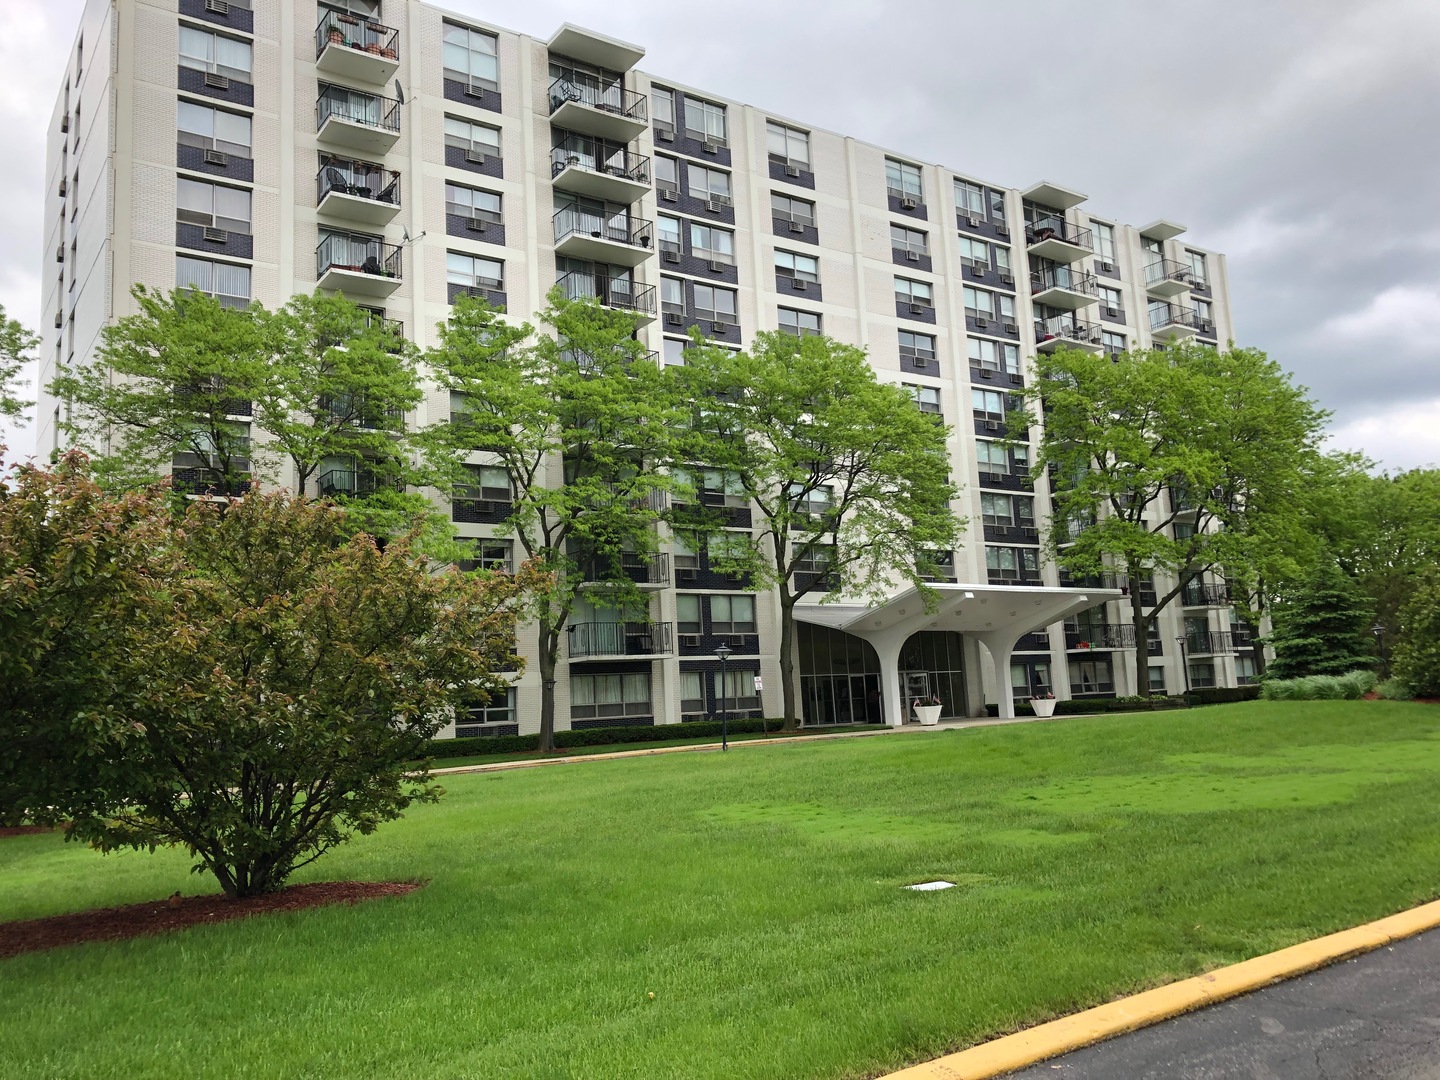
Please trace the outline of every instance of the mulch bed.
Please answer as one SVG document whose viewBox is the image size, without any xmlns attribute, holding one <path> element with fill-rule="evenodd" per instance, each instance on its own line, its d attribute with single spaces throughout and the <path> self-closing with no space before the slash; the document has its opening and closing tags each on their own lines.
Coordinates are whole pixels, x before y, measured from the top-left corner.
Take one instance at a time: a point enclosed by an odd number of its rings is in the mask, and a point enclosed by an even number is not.
<svg viewBox="0 0 1440 1080">
<path fill-rule="evenodd" d="M 4 838 L 42 833 L 47 833 L 55 831 L 55 827 L 42 825 L 24 825 L 20 826 L 12 826 L 0 827 L 0 838 Z"/>
<path fill-rule="evenodd" d="M 125 940 L 281 911 L 294 911 L 337 903 L 350 903 L 404 894 L 421 887 L 421 883 L 344 881 L 294 885 L 274 893 L 231 901 L 220 894 L 190 896 L 0 924 L 0 959 L 85 942 Z"/>
</svg>

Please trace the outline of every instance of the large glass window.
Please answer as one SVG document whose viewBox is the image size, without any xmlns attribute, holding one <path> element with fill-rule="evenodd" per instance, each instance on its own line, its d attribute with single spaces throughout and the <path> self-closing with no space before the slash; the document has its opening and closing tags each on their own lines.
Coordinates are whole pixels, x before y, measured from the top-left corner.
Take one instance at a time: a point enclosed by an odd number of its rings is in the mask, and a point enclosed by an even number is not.
<svg viewBox="0 0 1440 1080">
<path fill-rule="evenodd" d="M 925 368 L 936 361 L 936 338 L 930 335 L 901 330 L 898 334 L 899 353 L 902 358 L 909 359 L 916 368 Z"/>
<path fill-rule="evenodd" d="M 777 250 L 775 254 L 776 275 L 814 284 L 819 282 L 818 269 L 818 259 L 813 256 Z"/>
<path fill-rule="evenodd" d="M 895 298 L 898 303 L 928 307 L 933 307 L 932 286 L 926 282 L 918 281 L 896 276 L 894 280 L 894 290 Z"/>
<path fill-rule="evenodd" d="M 808 171 L 811 163 L 809 137 L 809 133 L 788 127 L 770 120 L 767 124 L 767 147 L 769 159 L 778 163 L 797 166 Z"/>
<path fill-rule="evenodd" d="M 778 330 L 797 336 L 817 336 L 821 334 L 821 319 L 820 314 L 781 307 L 778 311 Z"/>
<path fill-rule="evenodd" d="M 470 85 L 498 91 L 497 38 L 489 33 L 446 22 L 444 26 L 443 47 L 444 77 Z"/>
<path fill-rule="evenodd" d="M 1010 458 L 1006 448 L 1003 443 L 982 439 L 976 439 L 977 460 L 979 471 L 1002 475 L 1007 474 L 1011 471 Z"/>
<path fill-rule="evenodd" d="M 758 709 L 760 705 L 759 693 L 755 688 L 757 672 L 737 670 L 728 667 L 722 674 L 722 685 L 719 689 L 720 700 L 719 705 L 732 711 L 745 711 Z"/>
<path fill-rule="evenodd" d="M 180 99 L 177 110 L 177 141 L 182 144 L 196 146 L 242 157 L 250 157 L 252 152 L 252 121 L 248 116 L 196 104 Z"/>
<path fill-rule="evenodd" d="M 177 182 L 177 221 L 247 234 L 251 227 L 251 192 L 247 189 L 234 188 L 180 177 Z"/>
<path fill-rule="evenodd" d="M 892 249 L 920 256 L 928 255 L 928 238 L 925 232 L 898 225 L 893 223 L 890 227 L 892 242 Z"/>
<path fill-rule="evenodd" d="M 1071 692 L 1076 695 L 1087 694 L 1112 693 L 1114 689 L 1113 674 L 1110 659 L 1105 658 L 1086 660 L 1070 660 L 1068 664 Z"/>
<path fill-rule="evenodd" d="M 728 142 L 725 106 L 685 95 L 684 100 L 686 135 L 691 138 L 725 146 Z"/>
<path fill-rule="evenodd" d="M 515 724 L 516 689 L 511 687 L 495 693 L 482 705 L 469 706 L 465 711 L 465 715 L 456 717 L 456 735 L 461 738 L 494 734 L 493 729 L 488 730 L 474 725 L 505 723 Z"/>
<path fill-rule="evenodd" d="M 1101 260 L 1114 264 L 1116 260 L 1116 244 L 1114 227 L 1108 224 L 1092 221 L 1091 225 L 1096 241 L 1096 252 Z"/>
<path fill-rule="evenodd" d="M 243 82 L 250 82 L 253 63 L 252 47 L 249 42 L 198 29 L 182 24 L 179 29 L 179 64 L 183 67 L 224 76 Z"/>
<path fill-rule="evenodd" d="M 981 318 L 993 321 L 996 316 L 995 294 L 987 290 L 963 286 L 963 298 L 966 315 L 973 319 Z"/>
<path fill-rule="evenodd" d="M 502 261 L 484 257 L 457 252 L 447 252 L 447 282 L 456 285 L 502 290 L 504 286 L 504 265 Z"/>
<path fill-rule="evenodd" d="M 918 202 L 923 202 L 923 180 L 919 167 L 887 157 L 885 161 L 887 192 L 898 199 L 908 199 Z"/>
<path fill-rule="evenodd" d="M 696 317 L 713 321 L 733 324 L 737 322 L 736 305 L 737 294 L 735 290 L 713 286 L 697 282 L 694 286 L 694 300 Z"/>
<path fill-rule="evenodd" d="M 969 337 L 967 347 L 971 365 L 986 370 L 1001 371 L 1011 374 L 1019 374 L 1019 348 L 1016 344 Z"/>
<path fill-rule="evenodd" d="M 472 154 L 487 157 L 501 157 L 500 129 L 488 125 L 476 123 L 446 115 L 444 125 L 445 146 L 455 147 Z"/>
<path fill-rule="evenodd" d="M 807 227 L 813 227 L 815 223 L 815 204 L 809 201 L 771 192 L 772 217 Z"/>
<path fill-rule="evenodd" d="M 938 415 L 942 410 L 940 399 L 940 393 L 937 387 L 913 384 L 902 384 L 909 392 L 921 411 Z"/>
<path fill-rule="evenodd" d="M 1003 421 L 1005 417 L 1005 395 L 997 391 L 976 388 L 972 388 L 972 408 L 976 418 L 993 421 Z"/>
<path fill-rule="evenodd" d="M 652 716 L 650 678 L 648 671 L 623 674 L 570 675 L 571 714 L 572 720 L 618 720 L 628 718 L 648 718 Z"/>
<path fill-rule="evenodd" d="M 991 267 L 990 251 L 990 244 L 983 240 L 979 240 L 963 235 L 959 238 L 960 258 L 971 267 L 985 270 Z"/>
<path fill-rule="evenodd" d="M 985 187 L 968 181 L 956 179 L 955 184 L 955 196 L 959 216 L 980 219 L 986 218 L 987 203 Z"/>
<path fill-rule="evenodd" d="M 755 605 L 754 596 L 746 594 L 717 594 L 710 596 L 711 632 L 717 634 L 756 634 Z"/>
<path fill-rule="evenodd" d="M 1186 250 L 1185 255 L 1187 264 L 1191 272 L 1195 285 L 1203 288 L 1208 287 L 1208 268 L 1206 256 L 1201 252 Z"/>
<path fill-rule="evenodd" d="M 225 307 L 242 308 L 249 305 L 251 294 L 251 272 L 249 267 L 195 258 L 182 255 L 177 257 L 176 270 L 176 286 L 181 289 L 190 288 L 214 297 Z"/>
<path fill-rule="evenodd" d="M 692 252 L 696 257 L 722 263 L 734 263 L 734 234 L 728 230 L 697 222 L 691 222 L 691 240 Z"/>
<path fill-rule="evenodd" d="M 716 200 L 728 206 L 732 201 L 730 174 L 721 170 L 708 168 L 692 164 L 687 164 L 686 171 L 688 191 L 691 196 L 703 200 Z"/>
<path fill-rule="evenodd" d="M 445 187 L 446 193 L 446 210 L 447 214 L 480 219 L 498 224 L 502 222 L 502 196 L 496 193 L 447 182 Z"/>
</svg>

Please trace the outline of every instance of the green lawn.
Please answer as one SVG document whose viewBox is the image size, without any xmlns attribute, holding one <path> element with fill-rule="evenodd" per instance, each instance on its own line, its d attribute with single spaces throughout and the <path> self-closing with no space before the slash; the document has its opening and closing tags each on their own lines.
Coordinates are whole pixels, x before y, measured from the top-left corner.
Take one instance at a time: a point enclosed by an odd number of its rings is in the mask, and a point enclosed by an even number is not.
<svg viewBox="0 0 1440 1080">
<path fill-rule="evenodd" d="M 661 1080 L 863 1077 L 1133 991 L 1394 912 L 1440 894 L 1440 708 L 1387 702 L 1260 702 L 1195 710 L 749 749 L 737 754 L 673 754 L 589 766 L 448 777 L 448 796 L 337 852 L 300 878 L 431 879 L 427 888 L 399 899 L 232 923 L 122 944 L 84 946 L 0 961 L 0 1077 L 97 1078 L 657 1078 Z M 0 840 L 0 920 L 212 890 L 175 852 L 102 857 L 45 835 Z M 938 876 L 961 886 L 917 895 L 898 886 Z"/>
</svg>

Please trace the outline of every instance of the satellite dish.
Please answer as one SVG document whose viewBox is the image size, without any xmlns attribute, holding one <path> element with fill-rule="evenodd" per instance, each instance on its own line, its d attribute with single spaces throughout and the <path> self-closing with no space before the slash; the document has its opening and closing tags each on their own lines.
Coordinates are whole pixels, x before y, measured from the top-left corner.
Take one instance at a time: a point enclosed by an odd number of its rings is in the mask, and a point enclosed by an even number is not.
<svg viewBox="0 0 1440 1080">
<path fill-rule="evenodd" d="M 408 227 L 402 226 L 402 245 L 409 245 L 414 243 L 425 236 L 426 232 L 422 231 L 412 238 L 408 231 Z"/>
<path fill-rule="evenodd" d="M 405 96 L 401 85 L 397 79 L 395 85 L 395 94 L 398 104 L 403 106 L 405 103 Z"/>
</svg>

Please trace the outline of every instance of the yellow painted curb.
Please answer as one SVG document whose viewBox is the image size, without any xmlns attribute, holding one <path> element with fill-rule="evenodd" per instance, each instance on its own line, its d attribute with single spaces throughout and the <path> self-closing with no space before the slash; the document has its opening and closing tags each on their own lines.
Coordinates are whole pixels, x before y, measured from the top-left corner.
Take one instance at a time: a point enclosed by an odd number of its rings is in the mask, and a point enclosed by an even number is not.
<svg viewBox="0 0 1440 1080">
<path fill-rule="evenodd" d="M 1440 926 L 1440 900 L 1377 921 L 1300 944 L 1088 1010 L 881 1077 L 879 1080 L 984 1080 L 1201 1008 L 1375 949 L 1392 942 Z"/>
</svg>

